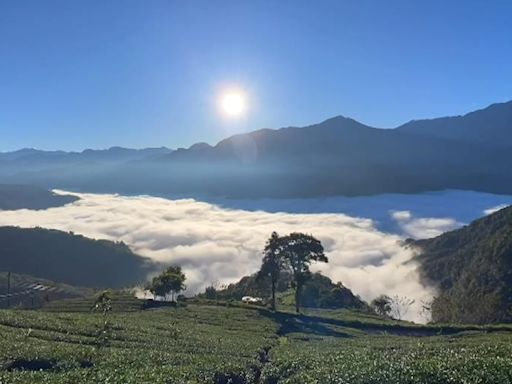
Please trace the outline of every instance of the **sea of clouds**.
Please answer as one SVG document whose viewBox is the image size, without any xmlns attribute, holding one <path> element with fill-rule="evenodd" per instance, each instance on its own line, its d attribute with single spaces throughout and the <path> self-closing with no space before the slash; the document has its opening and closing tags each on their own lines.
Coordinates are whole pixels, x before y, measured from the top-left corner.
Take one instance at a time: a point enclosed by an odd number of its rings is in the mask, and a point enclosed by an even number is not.
<svg viewBox="0 0 512 384">
<path fill-rule="evenodd" d="M 417 218 L 409 211 L 390 211 L 389 215 L 403 231 L 402 235 L 389 233 L 378 229 L 373 219 L 354 217 L 339 213 L 297 213 L 273 212 L 227 208 L 215 204 L 188 199 L 173 200 L 148 196 L 129 196 L 89 194 L 77 194 L 81 199 L 66 206 L 38 211 L 29 210 L 3 211 L 0 215 L 0 225 L 15 225 L 25 227 L 37 226 L 75 232 L 90 237 L 125 242 L 137 253 L 163 263 L 176 263 L 183 267 L 187 276 L 187 294 L 197 293 L 213 283 L 224 284 L 235 282 L 243 276 L 254 273 L 260 266 L 263 245 L 273 230 L 281 234 L 297 231 L 311 234 L 321 239 L 330 263 L 314 265 L 313 270 L 320 271 L 335 281 L 340 281 L 365 300 L 369 301 L 381 294 L 406 296 L 416 301 L 406 317 L 410 320 L 423 321 L 420 313 L 422 302 L 428 301 L 435 293 L 433 287 L 425 287 L 420 283 L 415 263 L 410 261 L 413 255 L 412 251 L 402 247 L 399 242 L 405 237 L 430 237 L 461 225 L 457 220 L 446 218 Z"/>
</svg>

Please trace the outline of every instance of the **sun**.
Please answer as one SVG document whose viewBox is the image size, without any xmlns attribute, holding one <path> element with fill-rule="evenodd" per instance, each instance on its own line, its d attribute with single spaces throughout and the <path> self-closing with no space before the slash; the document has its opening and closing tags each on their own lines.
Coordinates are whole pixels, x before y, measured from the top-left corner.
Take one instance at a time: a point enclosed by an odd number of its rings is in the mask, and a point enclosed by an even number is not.
<svg viewBox="0 0 512 384">
<path fill-rule="evenodd" d="M 220 95 L 220 107 L 221 111 L 225 116 L 230 117 L 239 117 L 245 114 L 247 107 L 247 100 L 245 95 L 242 91 L 238 90 L 233 90 L 229 91 L 226 91 Z"/>
</svg>

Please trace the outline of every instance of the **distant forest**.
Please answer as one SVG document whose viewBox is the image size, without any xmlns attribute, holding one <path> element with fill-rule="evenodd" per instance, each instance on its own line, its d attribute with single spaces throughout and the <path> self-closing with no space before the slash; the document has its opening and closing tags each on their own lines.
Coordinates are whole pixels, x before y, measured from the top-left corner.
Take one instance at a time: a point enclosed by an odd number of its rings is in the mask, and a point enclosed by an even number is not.
<svg viewBox="0 0 512 384">
<path fill-rule="evenodd" d="M 51 230 L 40 228 L 25 229 L 16 227 L 0 227 L 0 271 L 10 272 L 29 275 L 72 285 L 99 288 L 104 287 L 123 288 L 145 281 L 148 273 L 154 266 L 151 261 L 133 253 L 126 244 L 102 240 L 94 240 L 82 236 L 55 230 Z"/>
<path fill-rule="evenodd" d="M 512 206 L 475 221 L 471 224 L 460 229 L 446 233 L 432 239 L 408 241 L 409 246 L 417 247 L 420 252 L 417 258 L 421 265 L 420 270 L 426 283 L 433 284 L 439 288 L 439 295 L 432 304 L 432 315 L 435 322 L 479 323 L 504 322 L 512 322 Z"/>
</svg>

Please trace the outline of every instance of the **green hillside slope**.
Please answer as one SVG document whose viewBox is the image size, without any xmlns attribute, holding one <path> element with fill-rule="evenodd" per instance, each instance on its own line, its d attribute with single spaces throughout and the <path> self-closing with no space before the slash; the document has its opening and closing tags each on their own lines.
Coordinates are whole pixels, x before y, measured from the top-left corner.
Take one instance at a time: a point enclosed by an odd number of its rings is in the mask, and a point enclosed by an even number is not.
<svg viewBox="0 0 512 384">
<path fill-rule="evenodd" d="M 106 317 L 109 324 L 107 343 L 98 344 L 105 316 L 86 309 L 80 313 L 0 310 L 0 382 L 14 384 L 52 383 L 173 384 L 311 384 L 368 383 L 391 384 L 478 383 L 509 384 L 512 367 L 512 329 L 505 327 L 458 327 L 418 326 L 370 317 L 344 310 L 337 313 L 330 311 L 325 315 L 319 310 L 312 316 L 243 307 L 194 305 L 184 307 L 111 313 Z M 120 309 L 115 298 L 112 306 Z"/>
<path fill-rule="evenodd" d="M 76 298 L 89 296 L 93 293 L 93 289 L 73 286 L 27 275 L 23 275 L 11 273 L 10 280 L 7 272 L 0 272 L 0 308 L 14 307 L 31 308 L 37 308 L 57 300 L 61 300 L 67 298 Z"/>
<path fill-rule="evenodd" d="M 334 283 L 327 277 L 319 273 L 313 273 L 310 280 L 304 285 L 302 292 L 302 304 L 304 307 L 317 308 L 342 308 L 367 309 L 367 304 L 341 283 Z M 198 296 L 212 299 L 239 300 L 244 296 L 252 296 L 261 297 L 265 299 L 271 296 L 269 281 L 258 281 L 254 275 L 244 277 L 238 282 L 216 290 L 208 289 L 205 293 Z M 276 286 L 277 298 L 278 302 L 284 305 L 294 305 L 295 301 L 291 286 L 292 283 L 290 274 L 282 273 Z"/>
<path fill-rule="evenodd" d="M 105 240 L 94 240 L 82 236 L 55 230 L 36 228 L 25 229 L 16 227 L 0 227 L 0 271 L 11 272 L 30 275 L 58 282 L 66 283 L 71 285 L 91 287 L 121 287 L 133 284 L 145 280 L 151 264 L 147 259 L 135 254 L 124 243 L 116 243 Z"/>
<path fill-rule="evenodd" d="M 439 289 L 439 296 L 433 305 L 433 317 L 435 321 L 452 322 L 482 323 L 512 320 L 512 207 L 508 207 L 474 222 L 467 226 L 441 235 L 432 239 L 408 241 L 409 246 L 417 247 L 421 252 L 418 257 L 424 279 L 429 283 L 435 284 Z"/>
</svg>

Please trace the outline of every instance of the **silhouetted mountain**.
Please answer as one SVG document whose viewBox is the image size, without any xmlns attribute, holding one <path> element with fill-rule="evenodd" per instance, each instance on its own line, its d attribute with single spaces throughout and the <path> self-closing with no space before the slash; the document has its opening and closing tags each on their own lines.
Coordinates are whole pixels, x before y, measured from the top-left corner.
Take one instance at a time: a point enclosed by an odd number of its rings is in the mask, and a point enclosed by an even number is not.
<svg viewBox="0 0 512 384">
<path fill-rule="evenodd" d="M 171 153 L 171 149 L 165 147 L 157 148 L 131 149 L 120 147 L 113 147 L 103 150 L 99 150 L 87 149 L 81 152 L 50 151 L 46 151 L 27 148 L 12 152 L 0 152 L 0 161 L 7 162 L 11 162 L 15 164 L 42 164 L 61 163 L 102 162 L 121 162 L 137 160 L 165 155 Z"/>
<path fill-rule="evenodd" d="M 416 120 L 405 124 L 397 128 L 398 131 L 407 132 L 426 136 L 470 142 L 488 146 L 505 147 L 512 148 L 512 101 L 505 103 L 499 103 L 491 105 L 487 108 L 469 113 L 463 116 L 448 117 L 425 120 Z"/>
<path fill-rule="evenodd" d="M 366 126 L 354 120 L 340 116 L 303 128 L 292 127 L 275 130 L 264 129 L 227 138 L 212 146 L 200 142 L 188 148 L 171 151 L 166 149 L 144 150 L 124 156 L 125 150 L 115 148 L 89 156 L 87 150 L 78 155 L 58 152 L 48 154 L 52 161 L 32 160 L 42 155 L 25 149 L 22 154 L 3 154 L 4 161 L 0 155 L 0 177 L 11 183 L 31 183 L 46 187 L 94 192 L 115 192 L 129 194 L 139 194 L 244 197 L 309 197 L 335 195 L 366 195 L 384 193 L 412 193 L 430 190 L 461 189 L 500 193 L 512 193 L 512 157 L 508 155 L 512 141 L 508 128 L 512 103 L 497 105 L 460 117 L 411 122 L 396 129 L 379 129 Z"/>
<path fill-rule="evenodd" d="M 417 135 L 404 131 L 371 128 L 348 118 L 336 117 L 319 124 L 303 128 L 287 128 L 276 130 L 261 130 L 228 138 L 214 146 L 199 149 L 178 151 L 166 156 L 169 172 L 170 187 L 173 192 L 182 193 L 207 192 L 213 194 L 244 197 L 307 197 L 311 196 L 375 194 L 389 192 L 407 193 L 448 188 L 504 192 L 512 192 L 512 178 L 508 171 L 512 163 L 507 151 L 488 148 L 480 144 Z M 183 176 L 180 170 L 187 170 Z"/>
<path fill-rule="evenodd" d="M 105 240 L 95 240 L 61 231 L 38 228 L 25 229 L 16 227 L 0 227 L 0 271 L 31 275 L 36 277 L 77 286 L 92 287 L 125 287 L 145 280 L 148 272 L 152 265 L 149 260 L 135 254 L 124 243 L 116 243 Z"/>
<path fill-rule="evenodd" d="M 425 281 L 438 287 L 440 293 L 433 306 L 433 320 L 441 322 L 453 322 L 482 323 L 512 320 L 512 207 L 509 207 L 475 221 L 467 226 L 441 235 L 435 238 L 405 242 L 410 246 L 416 247 L 422 252 L 416 257 L 421 264 L 421 271 Z"/>
<path fill-rule="evenodd" d="M 0 184 L 0 210 L 33 209 L 48 209 L 46 208 L 61 206 L 78 200 L 78 197 L 70 195 L 59 195 L 40 187 L 24 185 L 10 185 Z"/>
</svg>

